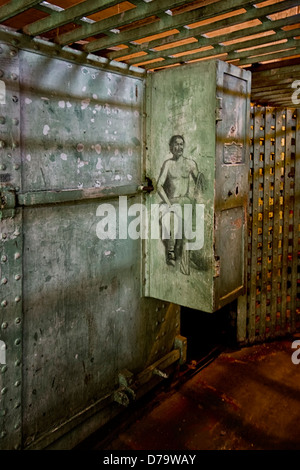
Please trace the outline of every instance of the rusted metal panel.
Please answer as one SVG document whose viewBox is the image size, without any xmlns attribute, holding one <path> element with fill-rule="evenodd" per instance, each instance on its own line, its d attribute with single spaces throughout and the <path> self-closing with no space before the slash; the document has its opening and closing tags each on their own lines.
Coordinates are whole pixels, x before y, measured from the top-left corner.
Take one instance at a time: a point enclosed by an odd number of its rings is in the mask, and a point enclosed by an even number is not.
<svg viewBox="0 0 300 470">
<path fill-rule="evenodd" d="M 197 235 L 202 237 L 201 246 L 194 249 L 185 249 L 187 240 L 178 233 L 170 234 L 169 240 L 163 240 L 164 213 L 161 217 L 162 231 L 160 237 L 148 237 L 146 255 L 146 295 L 165 300 L 196 309 L 212 312 L 240 295 L 245 289 L 245 241 L 246 207 L 248 191 L 248 161 L 246 157 L 248 150 L 247 136 L 249 108 L 250 74 L 221 62 L 209 63 L 165 71 L 150 76 L 148 84 L 147 137 L 147 175 L 154 183 L 155 190 L 148 196 L 148 212 L 152 212 L 148 223 L 159 218 L 159 211 L 163 210 L 164 204 L 172 206 L 178 204 L 181 208 L 191 206 L 202 208 L 202 219 L 198 219 Z M 180 157 L 176 157 L 176 149 L 172 147 L 174 141 L 183 147 L 180 151 Z M 189 222 L 184 217 L 184 226 Z M 236 264 L 232 270 L 232 260 Z M 166 103 L 162 109 L 161 102 Z"/>
<path fill-rule="evenodd" d="M 298 269 L 299 217 L 298 196 L 299 190 L 296 178 L 299 165 L 297 142 L 299 138 L 299 126 L 297 114 L 294 109 L 286 109 L 254 107 L 252 136 L 253 146 L 251 154 L 253 163 L 250 179 L 252 197 L 251 201 L 249 230 L 251 254 L 248 276 L 249 282 L 247 301 L 248 305 L 248 313 L 245 305 L 241 306 L 243 310 L 243 316 L 247 315 L 248 323 L 247 334 L 242 342 L 254 342 L 261 341 L 295 331 L 299 326 L 299 292 Z"/>
</svg>

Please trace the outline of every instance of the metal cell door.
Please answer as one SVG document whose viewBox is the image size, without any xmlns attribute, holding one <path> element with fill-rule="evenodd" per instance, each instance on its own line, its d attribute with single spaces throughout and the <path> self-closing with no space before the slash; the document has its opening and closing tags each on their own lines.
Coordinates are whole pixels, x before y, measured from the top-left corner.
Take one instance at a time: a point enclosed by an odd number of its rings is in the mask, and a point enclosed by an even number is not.
<svg viewBox="0 0 300 470">
<path fill-rule="evenodd" d="M 71 420 L 113 388 L 118 379 L 118 370 L 125 365 L 135 367 L 143 360 L 142 344 L 136 343 L 137 328 L 131 311 L 139 311 L 140 287 L 140 249 L 134 240 L 99 240 L 97 233 L 97 209 L 104 197 L 116 210 L 118 195 L 128 196 L 128 206 L 139 198 L 137 188 L 141 180 L 141 148 L 142 80 L 32 53 L 1 44 L 0 64 L 1 78 L 0 130 L 1 174 L 1 345 L 2 349 L 1 406 L 1 448 L 29 447 L 44 439 L 44 445 L 52 441 L 53 428 L 59 428 L 58 435 L 66 432 Z M 122 341 L 124 323 L 133 326 Z M 134 358 L 128 344 L 135 344 L 137 354 Z"/>
</svg>

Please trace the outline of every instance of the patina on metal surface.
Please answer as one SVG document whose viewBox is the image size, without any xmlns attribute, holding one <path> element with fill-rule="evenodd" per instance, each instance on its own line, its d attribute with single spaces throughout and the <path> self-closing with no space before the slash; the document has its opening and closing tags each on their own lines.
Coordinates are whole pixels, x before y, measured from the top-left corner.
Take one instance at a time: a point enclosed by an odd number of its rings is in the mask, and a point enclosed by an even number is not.
<svg viewBox="0 0 300 470">
<path fill-rule="evenodd" d="M 5 351 L 5 355 L 1 355 L 0 373 L 0 448 L 15 449 L 21 448 L 22 424 L 22 389 L 23 385 L 22 374 L 22 356 L 23 340 L 22 336 L 23 318 L 22 306 L 23 298 L 22 282 L 23 274 L 22 268 L 23 256 L 22 210 L 16 207 L 16 194 L 22 189 L 22 184 L 20 166 L 21 162 L 20 147 L 20 101 L 19 78 L 19 52 L 8 44 L 0 43 L 0 54 L 1 99 L 0 110 L 0 173 L 1 177 L 0 188 L 1 200 L 0 221 L 0 296 L 0 338 L 2 347 Z"/>
<path fill-rule="evenodd" d="M 120 196 L 127 198 L 128 208 L 143 201 L 142 183 L 145 179 L 142 167 L 144 83 L 142 78 L 98 69 L 86 63 L 75 63 L 64 59 L 14 47 L 8 42 L 1 45 L 0 63 L 2 90 L 6 93 L 0 106 L 1 198 L 1 359 L 7 363 L 1 365 L 1 449 L 71 448 L 122 410 L 114 395 L 120 393 L 119 372 L 125 369 L 131 370 L 135 380 L 146 377 L 140 387 L 146 389 L 164 378 L 153 372 L 152 365 L 163 374 L 167 374 L 165 367 L 178 363 L 181 353 L 174 341 L 180 330 L 180 307 L 154 299 L 146 299 L 141 296 L 142 272 L 142 241 L 129 238 L 100 240 L 97 234 L 97 209 L 105 202 L 118 212 Z M 151 374 L 139 375 L 150 366 Z"/>
<path fill-rule="evenodd" d="M 233 300 L 246 291 L 246 220 L 248 185 L 248 159 L 249 145 L 248 136 L 251 78 L 250 73 L 219 61 L 205 63 L 162 71 L 149 77 L 147 92 L 147 175 L 155 184 L 155 189 L 147 198 L 150 217 L 161 217 L 161 237 L 149 237 L 146 261 L 146 295 L 169 301 L 195 309 L 212 312 Z M 184 227 L 187 221 L 183 212 L 188 205 L 199 208 L 200 217 L 192 220 L 195 239 L 199 238 L 199 247 L 186 249 L 188 237 L 175 241 L 177 233 L 163 239 L 163 216 L 159 211 L 166 205 L 180 206 Z M 174 143 L 182 146 L 177 157 Z M 182 245 L 177 249 L 180 240 Z"/>
</svg>

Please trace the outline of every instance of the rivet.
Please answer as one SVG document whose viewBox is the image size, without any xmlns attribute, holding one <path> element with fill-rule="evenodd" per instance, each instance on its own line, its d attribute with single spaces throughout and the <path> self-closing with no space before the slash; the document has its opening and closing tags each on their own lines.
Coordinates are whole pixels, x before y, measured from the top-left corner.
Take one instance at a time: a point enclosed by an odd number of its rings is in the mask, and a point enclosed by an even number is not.
<svg viewBox="0 0 300 470">
<path fill-rule="evenodd" d="M 13 142 L 12 144 L 12 148 L 15 149 L 18 147 L 18 143 L 17 142 Z"/>
<path fill-rule="evenodd" d="M 8 303 L 6 300 L 4 300 L 1 302 L 1 306 L 3 307 L 6 307 Z"/>
<path fill-rule="evenodd" d="M 7 322 L 3 322 L 1 326 L 2 329 L 6 329 L 8 327 L 8 323 Z"/>
<path fill-rule="evenodd" d="M 15 280 L 20 280 L 21 276 L 18 274 L 16 275 L 15 276 Z"/>
<path fill-rule="evenodd" d="M 21 318 L 19 317 L 18 316 L 15 320 L 15 324 L 20 324 L 21 322 Z"/>
<path fill-rule="evenodd" d="M 7 366 L 6 365 L 1 368 L 1 373 L 5 373 L 7 370 Z"/>
<path fill-rule="evenodd" d="M 1 261 L 4 262 L 8 261 L 7 260 L 7 256 L 6 255 L 2 255 L 1 257 Z"/>
<path fill-rule="evenodd" d="M 21 364 L 20 360 L 16 360 L 14 364 L 16 368 L 17 367 L 20 366 L 20 362 Z"/>
<path fill-rule="evenodd" d="M 22 255 L 18 252 L 16 252 L 14 256 L 15 259 L 19 259 L 21 256 Z"/>
<path fill-rule="evenodd" d="M 6 436 L 6 432 L 2 431 L 0 435 L 1 438 L 5 438 Z"/>
<path fill-rule="evenodd" d="M 8 281 L 7 278 L 3 278 L 1 281 L 1 284 L 7 284 Z"/>
<path fill-rule="evenodd" d="M 20 166 L 19 164 L 15 164 L 14 167 L 15 170 L 17 170 L 21 167 Z"/>
<path fill-rule="evenodd" d="M 19 302 L 21 299 L 21 297 L 20 296 L 16 296 L 15 298 L 15 302 Z"/>
<path fill-rule="evenodd" d="M 19 408 L 21 406 L 20 402 L 16 402 L 14 406 L 15 409 Z"/>
<path fill-rule="evenodd" d="M 21 382 L 18 380 L 17 380 L 14 385 L 16 386 L 14 387 L 16 387 L 20 386 Z"/>
<path fill-rule="evenodd" d="M 6 120 L 4 116 L 0 116 L 0 124 L 5 124 Z"/>
<path fill-rule="evenodd" d="M 14 95 L 12 98 L 12 101 L 15 103 L 19 102 L 18 101 L 18 97 Z"/>
<path fill-rule="evenodd" d="M 0 171 L 6 170 L 6 165 L 4 164 L 0 164 Z"/>
<path fill-rule="evenodd" d="M 16 430 L 20 427 L 20 423 L 16 423 L 14 427 L 15 431 Z"/>
<path fill-rule="evenodd" d="M 21 343 L 21 339 L 19 338 L 17 338 L 14 343 L 16 346 L 20 344 Z"/>
<path fill-rule="evenodd" d="M 17 118 L 13 118 L 12 121 L 14 125 L 18 125 L 19 124 L 19 120 Z"/>
<path fill-rule="evenodd" d="M 4 395 L 6 394 L 8 390 L 7 389 L 5 386 L 1 391 L 1 394 Z"/>
</svg>

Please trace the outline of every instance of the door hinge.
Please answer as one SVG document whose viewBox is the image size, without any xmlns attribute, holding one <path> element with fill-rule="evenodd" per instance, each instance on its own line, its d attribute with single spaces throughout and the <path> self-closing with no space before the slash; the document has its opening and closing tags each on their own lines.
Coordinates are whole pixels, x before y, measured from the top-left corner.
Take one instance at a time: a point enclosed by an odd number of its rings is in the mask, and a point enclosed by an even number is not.
<svg viewBox="0 0 300 470">
<path fill-rule="evenodd" d="M 15 188 L 6 186 L 0 188 L 0 220 L 7 218 L 12 218 L 15 216 L 16 200 L 16 193 Z"/>
<path fill-rule="evenodd" d="M 222 119 L 222 97 L 216 97 L 216 108 L 215 112 L 216 116 L 216 121 L 221 121 Z"/>
</svg>

